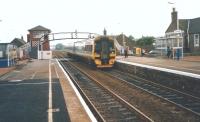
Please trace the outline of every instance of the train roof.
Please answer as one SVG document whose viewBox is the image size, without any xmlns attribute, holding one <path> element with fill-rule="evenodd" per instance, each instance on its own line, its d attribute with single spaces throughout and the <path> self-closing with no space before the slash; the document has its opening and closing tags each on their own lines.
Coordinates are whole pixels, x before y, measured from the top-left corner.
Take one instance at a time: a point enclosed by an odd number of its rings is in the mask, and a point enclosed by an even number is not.
<svg viewBox="0 0 200 122">
<path fill-rule="evenodd" d="M 112 36 L 99 36 L 95 38 L 94 41 L 97 41 L 102 39 L 105 38 L 109 40 L 115 41 L 114 40 Z"/>
<path fill-rule="evenodd" d="M 90 39 L 83 40 L 74 42 L 75 43 L 85 43 L 85 45 L 92 45 L 94 42 L 102 39 L 105 38 L 109 40 L 113 40 L 113 37 L 111 36 L 97 36 L 97 37 Z"/>
</svg>

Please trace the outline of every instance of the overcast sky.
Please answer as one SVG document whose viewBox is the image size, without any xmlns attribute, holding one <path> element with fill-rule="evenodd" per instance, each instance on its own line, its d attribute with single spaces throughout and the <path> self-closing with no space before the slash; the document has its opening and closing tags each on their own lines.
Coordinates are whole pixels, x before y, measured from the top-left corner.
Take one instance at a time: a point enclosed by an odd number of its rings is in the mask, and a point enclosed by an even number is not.
<svg viewBox="0 0 200 122">
<path fill-rule="evenodd" d="M 140 38 L 142 36 L 162 36 L 169 25 L 171 21 L 171 15 L 172 7 L 176 7 L 180 19 L 184 19 L 200 17 L 200 0 L 2 0 L 0 3 L 0 20 L 2 20 L 0 23 L 0 42 L 9 42 L 16 37 L 20 38 L 22 34 L 26 41 L 26 35 L 28 32 L 27 30 L 36 26 L 41 25 L 52 30 L 52 32 L 62 32 L 75 31 L 77 28 L 77 31 L 84 31 L 97 33 L 101 34 L 105 26 L 109 34 L 119 34 L 123 32 L 127 35 L 132 35 L 136 38 Z M 169 2 L 174 2 L 174 5 L 167 3 Z"/>
</svg>

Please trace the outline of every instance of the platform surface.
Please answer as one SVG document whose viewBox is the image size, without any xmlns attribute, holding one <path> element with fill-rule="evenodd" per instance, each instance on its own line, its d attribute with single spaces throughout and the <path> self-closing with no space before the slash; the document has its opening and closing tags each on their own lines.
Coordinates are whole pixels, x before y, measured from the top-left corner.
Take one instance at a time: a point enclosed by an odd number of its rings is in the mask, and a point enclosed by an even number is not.
<svg viewBox="0 0 200 122">
<path fill-rule="evenodd" d="M 192 57 L 185 57 L 184 59 L 178 60 L 169 59 L 163 58 L 165 59 L 161 58 L 149 57 L 144 57 L 130 56 L 127 58 L 126 58 L 123 56 L 117 56 L 116 60 L 117 59 L 118 60 L 136 63 L 148 65 L 158 67 L 170 69 L 181 71 L 192 73 L 199 74 L 200 76 L 200 56 Z"/>
<path fill-rule="evenodd" d="M 63 74 L 56 61 L 54 60 L 31 60 L 33 61 L 21 66 L 20 66 L 8 73 L 0 77 L 0 122 L 52 122 L 50 121 L 57 122 L 61 122 L 78 121 L 81 119 L 84 121 L 90 121 L 89 117 L 84 110 L 73 90 L 67 82 L 67 80 Z M 52 87 L 50 88 L 50 82 Z M 74 110 L 76 112 L 70 112 Z"/>
</svg>

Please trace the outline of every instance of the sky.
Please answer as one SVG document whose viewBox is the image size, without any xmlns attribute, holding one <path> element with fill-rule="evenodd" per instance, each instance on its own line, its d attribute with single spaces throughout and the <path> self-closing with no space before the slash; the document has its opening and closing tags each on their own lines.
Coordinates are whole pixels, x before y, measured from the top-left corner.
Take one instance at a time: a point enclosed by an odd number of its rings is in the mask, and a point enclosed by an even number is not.
<svg viewBox="0 0 200 122">
<path fill-rule="evenodd" d="M 178 18 L 183 19 L 189 19 L 193 18 L 200 17 L 200 0 L 1 0 L 0 5 L 0 43 L 4 42 L 8 42 L 12 41 L 15 37 L 20 38 L 22 35 L 26 41 L 27 30 L 32 28 L 38 25 L 41 25 L 47 28 L 51 29 L 52 32 L 69 32 L 77 30 L 77 31 L 98 33 L 103 35 L 103 29 L 106 28 L 108 35 L 114 34 L 114 35 L 122 33 L 126 34 L 127 36 L 131 35 L 135 38 L 139 38 L 143 36 L 155 36 L 153 37 L 163 36 L 165 32 L 171 21 L 171 16 L 172 8 L 175 7 L 178 12 Z M 167 2 L 172 2 L 175 4 L 170 4 Z"/>
</svg>

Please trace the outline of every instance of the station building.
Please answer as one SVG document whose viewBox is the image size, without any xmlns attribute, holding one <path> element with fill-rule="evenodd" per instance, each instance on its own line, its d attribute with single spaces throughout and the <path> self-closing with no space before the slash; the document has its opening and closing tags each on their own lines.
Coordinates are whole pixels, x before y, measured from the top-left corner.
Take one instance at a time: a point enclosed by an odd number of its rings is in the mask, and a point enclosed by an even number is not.
<svg viewBox="0 0 200 122">
<path fill-rule="evenodd" d="M 178 14 L 174 7 L 173 10 L 171 14 L 171 19 L 172 19 L 170 24 L 166 31 L 166 34 L 172 32 L 176 30 L 182 30 L 183 32 L 183 48 L 185 53 L 200 53 L 200 41 L 199 43 L 200 37 L 200 17 L 192 19 L 178 19 Z"/>
<path fill-rule="evenodd" d="M 165 35 L 165 36 L 157 38 L 156 39 L 155 43 L 155 47 L 157 50 L 161 50 L 161 55 L 166 55 L 167 47 L 170 47 L 171 49 L 177 51 L 175 50 L 180 49 L 181 51 L 181 56 L 188 54 L 196 55 L 200 55 L 200 17 L 192 19 L 178 19 L 178 12 L 177 12 L 174 7 L 171 13 L 171 22 L 166 30 Z"/>
<path fill-rule="evenodd" d="M 192 19 L 178 19 L 178 12 L 177 12 L 174 7 L 171 14 L 171 22 L 167 29 L 166 28 L 165 37 L 166 37 L 170 35 L 176 35 L 178 29 L 180 34 L 177 35 L 181 35 L 178 37 L 183 39 L 182 45 L 184 53 L 187 53 L 200 54 L 200 17 Z"/>
</svg>

